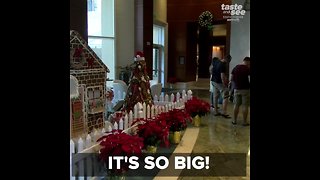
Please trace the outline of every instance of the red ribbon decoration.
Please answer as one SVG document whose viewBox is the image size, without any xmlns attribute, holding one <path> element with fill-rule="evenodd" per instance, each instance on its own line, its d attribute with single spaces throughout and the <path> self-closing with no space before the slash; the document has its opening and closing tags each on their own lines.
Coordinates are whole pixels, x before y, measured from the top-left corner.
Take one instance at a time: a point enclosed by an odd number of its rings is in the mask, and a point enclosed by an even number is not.
<svg viewBox="0 0 320 180">
<path fill-rule="evenodd" d="M 94 58 L 91 57 L 86 59 L 88 64 L 88 68 L 93 68 L 93 66 Z"/>
<path fill-rule="evenodd" d="M 83 51 L 83 49 L 82 48 L 79 48 L 75 49 L 75 51 L 73 57 L 80 57 Z"/>
</svg>

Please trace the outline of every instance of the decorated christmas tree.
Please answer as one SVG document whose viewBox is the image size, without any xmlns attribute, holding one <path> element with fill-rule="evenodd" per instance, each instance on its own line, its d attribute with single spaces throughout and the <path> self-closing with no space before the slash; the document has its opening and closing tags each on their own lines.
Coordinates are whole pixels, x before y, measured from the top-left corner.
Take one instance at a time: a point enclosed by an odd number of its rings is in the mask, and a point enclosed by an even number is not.
<svg viewBox="0 0 320 180">
<path fill-rule="evenodd" d="M 150 80 L 149 76 L 147 74 L 146 68 L 146 64 L 143 52 L 138 51 L 134 59 L 135 60 L 134 65 L 134 67 L 132 71 L 130 79 L 127 93 L 125 99 L 123 110 L 126 110 L 128 113 L 131 109 L 133 112 L 133 106 L 139 102 L 142 103 L 146 103 L 146 106 L 149 105 L 151 106 L 153 103 L 153 99 L 151 93 L 150 84 L 149 80 Z"/>
</svg>

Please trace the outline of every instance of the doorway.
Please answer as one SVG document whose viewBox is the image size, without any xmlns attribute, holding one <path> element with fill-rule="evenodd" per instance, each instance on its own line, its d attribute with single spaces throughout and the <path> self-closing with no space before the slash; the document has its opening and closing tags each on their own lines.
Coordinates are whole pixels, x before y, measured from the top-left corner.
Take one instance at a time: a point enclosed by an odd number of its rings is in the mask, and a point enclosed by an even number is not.
<svg viewBox="0 0 320 180">
<path fill-rule="evenodd" d="M 213 23 L 213 28 L 209 30 L 210 29 L 198 29 L 198 48 L 197 52 L 199 53 L 199 58 L 197 63 L 198 65 L 198 77 L 201 78 L 209 78 L 210 76 L 210 72 L 209 74 L 208 68 L 210 65 L 213 57 L 224 58 L 225 54 L 229 53 L 229 45 L 228 41 L 229 37 L 227 32 L 229 27 L 225 21 L 217 21 Z"/>
</svg>

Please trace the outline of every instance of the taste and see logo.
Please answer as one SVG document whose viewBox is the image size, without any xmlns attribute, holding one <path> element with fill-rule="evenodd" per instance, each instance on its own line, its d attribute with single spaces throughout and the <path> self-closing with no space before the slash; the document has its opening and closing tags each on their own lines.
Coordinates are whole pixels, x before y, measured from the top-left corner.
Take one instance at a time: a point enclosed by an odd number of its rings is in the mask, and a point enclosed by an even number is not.
<svg viewBox="0 0 320 180">
<path fill-rule="evenodd" d="M 246 12 L 246 11 L 242 9 L 244 7 L 241 5 L 236 4 L 232 5 L 228 5 L 222 4 L 221 7 L 222 11 L 223 9 L 223 14 L 230 14 L 232 16 L 236 15 L 240 15 L 244 16 Z"/>
</svg>

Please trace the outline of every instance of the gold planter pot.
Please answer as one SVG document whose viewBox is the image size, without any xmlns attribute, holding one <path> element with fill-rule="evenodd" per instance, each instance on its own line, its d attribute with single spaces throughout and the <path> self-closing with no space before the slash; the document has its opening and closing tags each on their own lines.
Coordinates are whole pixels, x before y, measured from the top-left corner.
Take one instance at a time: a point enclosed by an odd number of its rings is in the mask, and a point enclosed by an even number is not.
<svg viewBox="0 0 320 180">
<path fill-rule="evenodd" d="M 109 179 L 112 180 L 124 180 L 127 178 L 123 175 L 121 176 L 110 176 Z"/>
<path fill-rule="evenodd" d="M 181 131 L 173 131 L 175 132 L 170 132 L 169 137 L 171 143 L 174 144 L 179 144 L 181 140 Z"/>
<path fill-rule="evenodd" d="M 199 127 L 201 123 L 201 119 L 199 115 L 195 115 L 197 116 L 193 117 L 193 123 L 195 127 Z"/>
<path fill-rule="evenodd" d="M 154 146 L 147 145 L 147 148 L 146 149 L 148 153 L 156 153 L 157 149 L 157 148 L 158 147 Z"/>
</svg>

